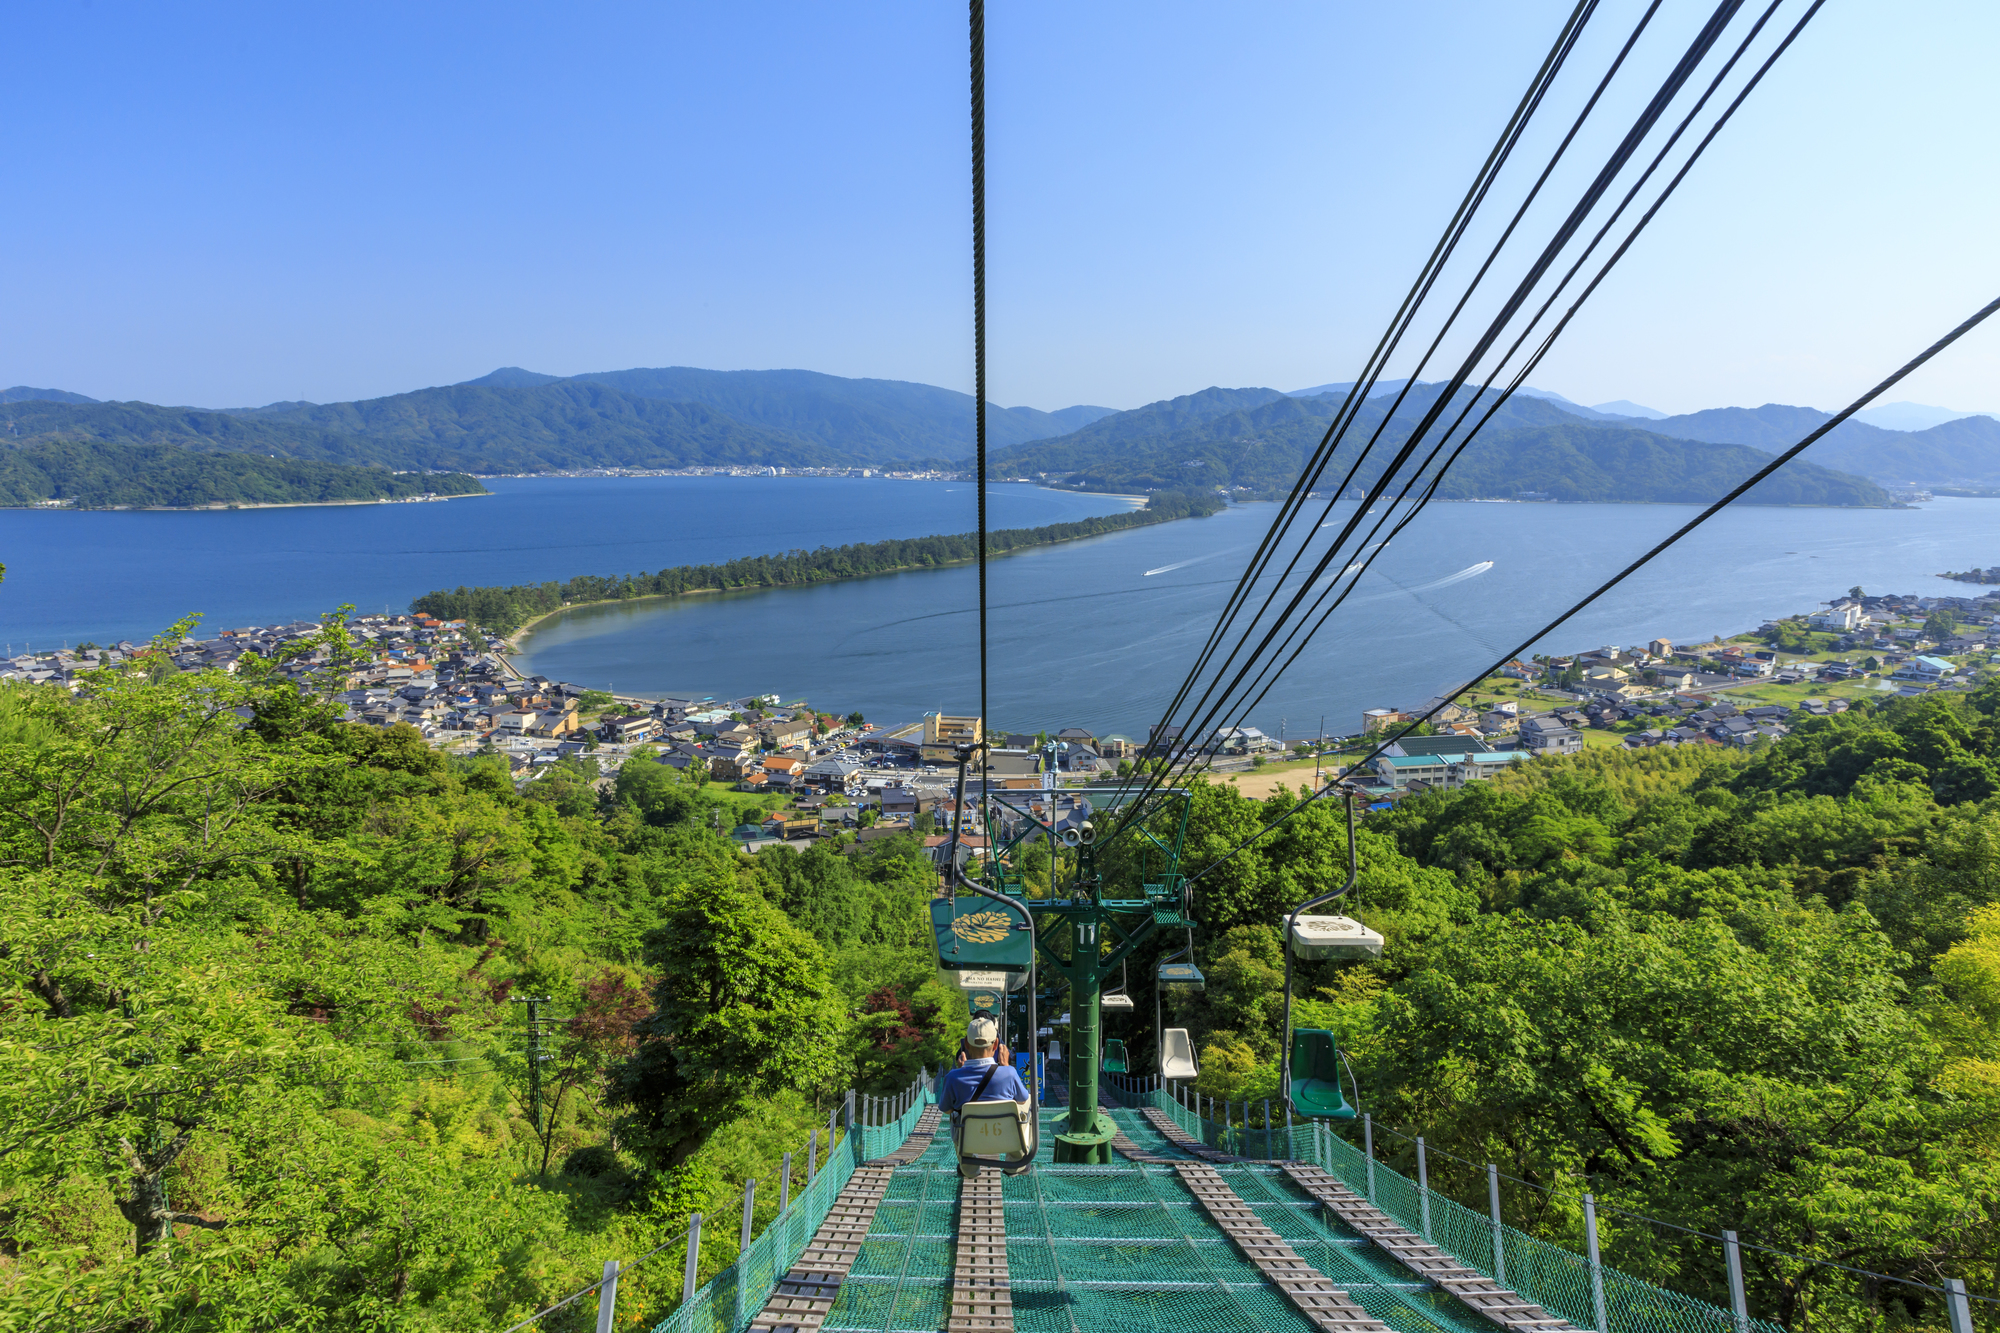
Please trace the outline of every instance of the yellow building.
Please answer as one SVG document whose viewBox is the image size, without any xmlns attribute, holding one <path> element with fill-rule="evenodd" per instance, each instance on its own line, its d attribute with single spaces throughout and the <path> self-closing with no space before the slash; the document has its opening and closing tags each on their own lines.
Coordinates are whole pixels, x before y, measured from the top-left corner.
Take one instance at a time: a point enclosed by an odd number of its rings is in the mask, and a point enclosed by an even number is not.
<svg viewBox="0 0 2000 1333">
<path fill-rule="evenodd" d="M 982 722 L 978 717 L 960 717 L 932 713 L 925 715 L 921 755 L 926 762 L 947 763 L 955 761 L 955 748 L 964 745 L 978 745 L 983 739 Z"/>
</svg>

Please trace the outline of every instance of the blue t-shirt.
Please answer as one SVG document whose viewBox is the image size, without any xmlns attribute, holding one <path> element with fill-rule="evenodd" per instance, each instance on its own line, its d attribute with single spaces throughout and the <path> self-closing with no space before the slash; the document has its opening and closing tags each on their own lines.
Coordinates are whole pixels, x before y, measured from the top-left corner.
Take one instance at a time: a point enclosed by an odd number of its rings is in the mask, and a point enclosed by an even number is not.
<svg viewBox="0 0 2000 1333">
<path fill-rule="evenodd" d="M 989 1070 L 993 1072 L 978 1100 L 1010 1100 L 1025 1102 L 1029 1099 L 1029 1092 L 1019 1073 L 1010 1065 L 996 1066 L 991 1058 L 972 1060 L 943 1074 L 940 1103 L 945 1113 L 955 1115 L 960 1108 L 975 1099 L 973 1095 Z"/>
</svg>

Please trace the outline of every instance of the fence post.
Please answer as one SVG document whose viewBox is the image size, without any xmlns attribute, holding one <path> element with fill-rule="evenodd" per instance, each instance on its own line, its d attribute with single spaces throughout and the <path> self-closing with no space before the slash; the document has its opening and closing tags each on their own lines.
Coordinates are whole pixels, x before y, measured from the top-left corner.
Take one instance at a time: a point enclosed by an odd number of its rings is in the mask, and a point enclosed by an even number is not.
<svg viewBox="0 0 2000 1333">
<path fill-rule="evenodd" d="M 1504 1247 L 1504 1226 L 1502 1220 L 1498 1170 L 1496 1164 L 1489 1163 L 1487 1167 L 1494 1262 L 1494 1278 L 1500 1286 L 1506 1286 Z M 1739 1329 L 1739 1333 L 1746 1331 Z"/>
<path fill-rule="evenodd" d="M 1427 1173 L 1427 1156 L 1424 1136 L 1417 1136 L 1416 1143 L 1420 1201 L 1420 1234 L 1425 1241 L 1431 1241 L 1430 1203 Z"/>
<path fill-rule="evenodd" d="M 756 1181 L 755 1177 L 746 1180 L 744 1193 L 739 1246 L 739 1253 L 748 1249 L 751 1242 L 752 1236 Z"/>
<path fill-rule="evenodd" d="M 1272 1150 L 1273 1145 L 1270 1101 L 1266 1098 L 1263 1102 L 1263 1114 L 1266 1152 L 1264 1157 L 1268 1160 L 1276 1156 Z"/>
<path fill-rule="evenodd" d="M 596 1325 L 596 1333 L 612 1333 L 619 1263 L 614 1259 L 606 1261 L 602 1279 L 600 1284 Z"/>
<path fill-rule="evenodd" d="M 788 1211 L 793 1154 L 787 1151 L 783 1156 L 780 1187 L 779 1215 L 783 1215 Z"/>
<path fill-rule="evenodd" d="M 1737 1333 L 1748 1333 L 1749 1323 L 1746 1294 L 1737 1233 L 1726 1229 L 1722 1234 L 1724 1245 L 1732 1308 Z M 1954 1309 L 1953 1333 L 1961 1333 L 1957 1326 Z M 1962 1333 L 1970 1333 L 1969 1325 Z"/>
<path fill-rule="evenodd" d="M 683 1306 L 692 1299 L 695 1292 L 699 1260 L 699 1250 L 702 1214 L 697 1212 L 690 1215 L 684 1274 L 682 1302 Z"/>
<path fill-rule="evenodd" d="M 1583 1195 L 1586 1230 L 1587 1252 L 1590 1271 L 1595 1326 L 1599 1333 L 1608 1333 L 1605 1301 L 1594 1195 L 1587 1193 Z"/>
<path fill-rule="evenodd" d="M 856 1106 L 856 1092 L 852 1089 L 848 1089 L 844 1100 L 845 1128 L 851 1137 L 854 1129 Z"/>
<path fill-rule="evenodd" d="M 1372 1113 L 1363 1113 L 1364 1147 L 1366 1159 L 1366 1175 L 1367 1197 L 1372 1204 L 1376 1198 L 1376 1185 L 1375 1162 L 1372 1143 Z"/>
<path fill-rule="evenodd" d="M 1966 1284 L 1962 1279 L 1951 1278 L 1945 1280 L 1949 1318 L 1951 1333 L 1974 1333 Z M 1739 1314 L 1739 1324 L 1747 1317 Z"/>
<path fill-rule="evenodd" d="M 816 1171 L 817 1145 L 817 1128 L 815 1127 L 809 1139 L 808 1155 L 806 1171 L 806 1179 L 809 1186 Z"/>
</svg>

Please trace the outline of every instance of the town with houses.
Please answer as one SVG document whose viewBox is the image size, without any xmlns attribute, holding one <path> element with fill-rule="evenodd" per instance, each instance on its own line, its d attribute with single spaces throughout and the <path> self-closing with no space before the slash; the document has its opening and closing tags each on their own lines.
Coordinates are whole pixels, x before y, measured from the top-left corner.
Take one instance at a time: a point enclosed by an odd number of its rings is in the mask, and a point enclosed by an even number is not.
<svg viewBox="0 0 2000 1333">
<path fill-rule="evenodd" d="M 969 789 L 960 844 L 971 857 L 984 853 L 981 790 L 1051 792 L 1122 780 L 1150 761 L 1197 759 L 1214 772 L 1290 771 L 1350 779 L 1378 807 L 1424 791 L 1482 780 L 1514 764 L 1600 746 L 1760 745 L 1783 736 L 1798 719 L 1844 712 L 1857 700 L 1970 689 L 2000 668 L 2000 592 L 1978 597 L 1869 596 L 1856 589 L 1807 614 L 1772 621 L 1747 634 L 1687 647 L 1668 640 L 1511 662 L 1484 680 L 1410 708 L 1365 710 L 1354 733 L 1297 741 L 1238 726 L 1193 739 L 1159 727 L 1143 742 L 1075 727 L 1035 734 L 995 734 Z M 569 760 L 607 791 L 625 763 L 656 763 L 749 797 L 733 834 L 746 850 L 827 837 L 852 846 L 900 834 L 919 834 L 936 854 L 948 841 L 958 749 L 987 742 L 978 718 L 931 713 L 905 725 L 879 725 L 764 694 L 724 699 L 620 695 L 516 671 L 503 641 L 466 624 L 416 615 L 356 616 L 346 625 L 354 651 L 335 684 L 348 721 L 375 727 L 409 726 L 438 749 L 499 757 L 522 787 Z M 177 669 L 233 671 L 247 655 L 286 660 L 285 670 L 302 677 L 329 669 L 329 649 L 307 645 L 321 625 L 301 622 L 228 630 L 169 650 Z M 81 687 L 84 673 L 156 651 L 125 640 L 0 658 L 0 679 Z M 1054 794 L 1058 823 L 1088 817 L 1087 793 Z"/>
</svg>

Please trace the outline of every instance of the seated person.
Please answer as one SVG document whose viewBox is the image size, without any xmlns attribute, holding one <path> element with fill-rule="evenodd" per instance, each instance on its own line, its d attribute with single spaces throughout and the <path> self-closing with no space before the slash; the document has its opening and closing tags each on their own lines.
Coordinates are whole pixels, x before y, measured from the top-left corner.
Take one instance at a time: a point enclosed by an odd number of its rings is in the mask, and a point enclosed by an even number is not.
<svg viewBox="0 0 2000 1333">
<path fill-rule="evenodd" d="M 997 1041 L 997 1022 L 989 1016 L 979 1015 L 969 1022 L 963 1048 L 966 1056 L 961 1064 L 944 1074 L 941 1081 L 940 1106 L 955 1119 L 961 1107 L 975 1101 L 1008 1100 L 1025 1103 L 1029 1100 L 1029 1091 L 1018 1072 L 1010 1065 L 995 1063 L 994 1052 Z"/>
</svg>

